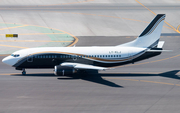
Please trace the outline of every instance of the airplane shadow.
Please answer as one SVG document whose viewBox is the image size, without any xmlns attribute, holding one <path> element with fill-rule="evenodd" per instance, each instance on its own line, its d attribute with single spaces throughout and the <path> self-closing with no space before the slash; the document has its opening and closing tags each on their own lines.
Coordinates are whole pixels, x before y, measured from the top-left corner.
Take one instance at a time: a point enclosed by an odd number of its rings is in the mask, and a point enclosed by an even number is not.
<svg viewBox="0 0 180 113">
<path fill-rule="evenodd" d="M 56 76 L 53 74 L 29 74 L 25 75 L 17 74 L 13 74 L 10 76 L 26 76 L 43 77 L 59 77 L 56 79 L 61 80 L 71 80 L 80 79 L 91 82 L 101 84 L 106 86 L 120 88 L 124 88 L 124 87 L 110 81 L 103 79 L 103 77 L 140 77 L 145 76 L 143 77 L 150 76 L 158 76 L 165 77 L 169 78 L 176 79 L 180 80 L 180 77 L 176 75 L 180 70 L 172 70 L 174 71 L 170 71 L 158 74 L 141 74 L 143 73 L 137 74 L 139 73 L 135 74 L 131 73 L 130 74 L 126 73 L 128 74 L 120 73 L 99 73 L 96 71 L 84 73 L 80 73 L 72 75 L 69 75 L 65 77 L 63 76 Z"/>
<path fill-rule="evenodd" d="M 124 87 L 117 84 L 107 80 L 103 79 L 100 74 L 96 73 L 83 73 L 79 74 L 80 73 L 72 75 L 66 76 L 70 78 L 65 78 L 59 77 L 58 80 L 67 80 L 76 79 L 80 79 L 91 82 L 100 84 L 112 87 L 122 88 Z"/>
<path fill-rule="evenodd" d="M 154 74 L 150 74 L 136 73 L 138 74 L 130 73 L 126 73 L 112 74 L 111 73 L 105 74 L 107 73 L 99 74 L 103 77 L 120 77 L 118 76 L 125 77 L 138 77 L 145 76 L 143 77 L 148 76 L 146 77 L 151 76 L 158 76 L 170 78 L 175 79 L 179 79 L 180 81 L 180 76 L 176 75 L 180 70 L 172 70 L 174 71 L 163 72 L 165 73 Z"/>
</svg>

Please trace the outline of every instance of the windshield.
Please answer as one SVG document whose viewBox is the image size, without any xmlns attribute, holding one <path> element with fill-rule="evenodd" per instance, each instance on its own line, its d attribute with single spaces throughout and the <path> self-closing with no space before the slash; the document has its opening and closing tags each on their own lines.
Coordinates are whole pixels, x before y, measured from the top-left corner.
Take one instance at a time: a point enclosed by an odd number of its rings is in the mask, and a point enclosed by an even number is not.
<svg viewBox="0 0 180 113">
<path fill-rule="evenodd" d="M 11 56 L 15 57 L 19 57 L 21 55 L 17 54 L 11 54 Z"/>
</svg>

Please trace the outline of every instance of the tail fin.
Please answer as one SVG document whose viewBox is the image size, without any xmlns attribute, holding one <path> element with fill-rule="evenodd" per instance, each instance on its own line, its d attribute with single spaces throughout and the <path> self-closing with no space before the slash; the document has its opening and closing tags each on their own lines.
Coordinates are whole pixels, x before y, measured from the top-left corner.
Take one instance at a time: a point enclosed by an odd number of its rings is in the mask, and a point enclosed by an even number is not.
<svg viewBox="0 0 180 113">
<path fill-rule="evenodd" d="M 126 43 L 121 45 L 117 45 L 120 46 L 136 47 L 148 48 L 152 48 L 157 47 L 161 33 L 165 17 L 165 14 L 158 14 L 146 28 L 140 35 L 138 38 L 131 42 Z"/>
</svg>

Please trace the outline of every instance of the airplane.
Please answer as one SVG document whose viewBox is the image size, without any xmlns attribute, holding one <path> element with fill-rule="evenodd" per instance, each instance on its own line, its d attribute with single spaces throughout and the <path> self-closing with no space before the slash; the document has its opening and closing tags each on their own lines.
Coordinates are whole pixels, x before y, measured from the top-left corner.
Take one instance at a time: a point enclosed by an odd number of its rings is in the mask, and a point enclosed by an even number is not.
<svg viewBox="0 0 180 113">
<path fill-rule="evenodd" d="M 165 18 L 166 14 L 158 14 L 139 36 L 134 40 L 130 42 L 123 44 L 115 46 L 85 47 L 46 47 L 34 48 L 24 49 L 17 51 L 6 57 L 2 60 L 2 62 L 9 65 L 13 67 L 17 70 L 22 70 L 22 75 L 26 75 L 26 73 L 25 69 L 33 69 L 50 68 L 54 68 L 54 74 L 57 75 L 61 76 L 68 75 L 72 75 L 77 72 L 79 71 L 92 70 L 103 70 L 114 69 L 111 67 L 118 66 L 133 63 L 149 58 L 159 55 L 164 51 L 162 48 L 164 44 L 164 41 L 159 41 L 163 25 Z"/>
</svg>

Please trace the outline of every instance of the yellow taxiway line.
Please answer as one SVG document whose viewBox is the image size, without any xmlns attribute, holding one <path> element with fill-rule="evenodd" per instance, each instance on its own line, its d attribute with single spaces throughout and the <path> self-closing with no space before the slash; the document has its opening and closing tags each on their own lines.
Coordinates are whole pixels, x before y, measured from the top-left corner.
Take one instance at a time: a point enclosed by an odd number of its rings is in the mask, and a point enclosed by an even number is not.
<svg viewBox="0 0 180 113">
<path fill-rule="evenodd" d="M 166 21 L 164 21 L 167 25 L 171 27 L 172 29 L 173 30 L 178 33 L 180 33 L 179 28 L 180 24 L 177 29 L 175 28 Z M 157 15 L 157 14 L 148 8 L 140 2 L 137 0 L 135 0 L 135 1 L 148 10 L 155 15 Z"/>
<path fill-rule="evenodd" d="M 72 41 L 57 41 L 43 40 L 0 40 L 0 42 L 74 42 Z"/>
<path fill-rule="evenodd" d="M 75 45 L 78 42 L 79 39 L 75 36 L 67 32 L 63 31 L 63 30 L 59 30 L 60 29 L 50 28 L 50 27 L 38 26 L 38 25 L 26 25 L 26 26 L 37 26 L 37 27 L 43 27 L 44 28 L 52 29 L 63 32 L 63 33 L 26 33 L 26 34 L 18 34 L 18 35 L 44 35 L 44 34 L 67 34 L 73 37 L 74 38 L 74 41 L 72 41 L 72 43 L 66 47 L 69 47 Z M 0 34 L 0 35 L 5 35 L 5 34 Z M 18 26 L 16 26 L 16 28 L 18 28 Z M 19 27 L 20 27 L 20 26 Z M 15 28 L 15 27 L 14 27 Z"/>
<path fill-rule="evenodd" d="M 134 21 L 146 23 L 148 23 L 150 22 L 138 20 L 134 19 L 126 18 L 114 16 L 102 15 L 93 14 L 85 13 L 80 13 L 68 12 L 54 11 L 46 11 L 49 12 L 54 12 L 61 13 L 74 14 L 84 15 L 97 16 L 104 17 L 113 18 L 127 20 Z M 173 30 L 172 28 L 167 26 L 163 26 L 163 27 Z"/>
<path fill-rule="evenodd" d="M 27 26 L 29 25 L 21 25 L 23 26 L 19 26 L 11 27 L 1 28 L 0 30 L 10 29 L 23 27 Z"/>
<path fill-rule="evenodd" d="M 11 47 L 16 48 L 20 48 L 27 49 L 27 47 L 23 47 L 17 46 L 6 45 L 0 44 L 0 46 Z"/>
<path fill-rule="evenodd" d="M 64 33 L 23 33 L 25 34 L 21 33 L 17 35 L 44 35 L 51 34 L 49 35 L 53 34 L 51 35 L 62 34 L 66 34 Z M 0 34 L 2 36 L 3 35 L 7 35 L 5 34 Z"/>
<path fill-rule="evenodd" d="M 11 54 L 1 54 L 0 56 L 9 56 Z"/>
</svg>

